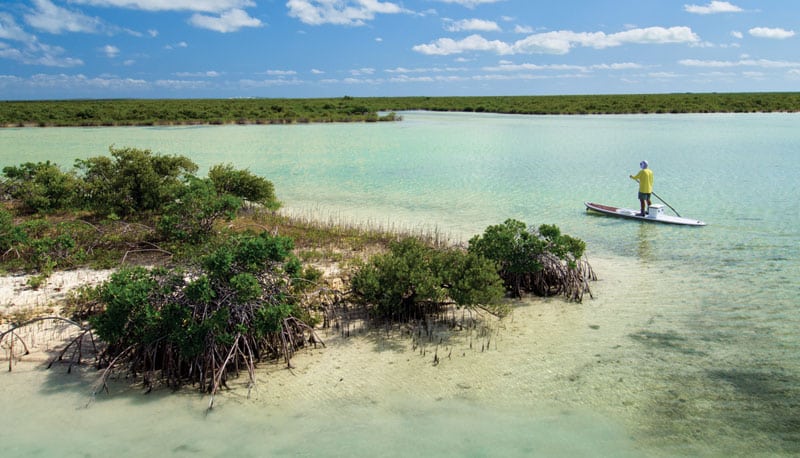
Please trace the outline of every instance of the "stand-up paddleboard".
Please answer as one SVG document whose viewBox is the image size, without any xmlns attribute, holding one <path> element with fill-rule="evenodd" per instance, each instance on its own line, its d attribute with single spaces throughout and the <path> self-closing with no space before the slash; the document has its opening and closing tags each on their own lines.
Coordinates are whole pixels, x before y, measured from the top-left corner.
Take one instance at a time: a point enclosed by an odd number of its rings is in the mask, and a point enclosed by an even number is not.
<svg viewBox="0 0 800 458">
<path fill-rule="evenodd" d="M 662 205 L 651 205 L 647 215 L 641 216 L 638 210 L 617 207 L 587 202 L 585 202 L 587 210 L 595 211 L 607 215 L 644 221 L 679 225 L 702 226 L 706 226 L 705 222 L 699 220 L 688 218 L 668 215 L 664 214 Z"/>
</svg>

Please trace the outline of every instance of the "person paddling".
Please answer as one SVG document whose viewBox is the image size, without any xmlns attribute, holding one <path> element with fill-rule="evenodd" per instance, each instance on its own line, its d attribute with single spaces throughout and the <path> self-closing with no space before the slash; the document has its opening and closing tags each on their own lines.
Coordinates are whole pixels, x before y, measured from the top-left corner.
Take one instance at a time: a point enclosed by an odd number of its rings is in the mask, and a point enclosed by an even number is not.
<svg viewBox="0 0 800 458">
<path fill-rule="evenodd" d="M 641 211 L 639 216 L 645 216 L 647 213 L 645 205 L 646 202 L 648 210 L 651 203 L 651 195 L 653 192 L 654 176 L 652 171 L 648 167 L 648 162 L 644 160 L 640 162 L 640 171 L 635 175 L 630 175 L 630 178 L 639 182 L 639 187 L 638 198 L 640 202 L 640 207 Z"/>
</svg>

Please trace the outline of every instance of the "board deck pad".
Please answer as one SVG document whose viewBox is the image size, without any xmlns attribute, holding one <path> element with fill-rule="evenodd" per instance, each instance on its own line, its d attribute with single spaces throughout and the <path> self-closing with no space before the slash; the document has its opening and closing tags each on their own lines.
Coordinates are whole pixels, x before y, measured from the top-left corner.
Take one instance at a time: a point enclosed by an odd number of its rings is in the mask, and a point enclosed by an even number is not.
<svg viewBox="0 0 800 458">
<path fill-rule="evenodd" d="M 588 202 L 584 202 L 587 209 L 607 215 L 650 222 L 681 225 L 698 226 L 706 226 L 705 222 L 696 219 L 669 215 L 664 214 L 660 206 L 651 206 L 659 211 L 652 210 L 650 215 L 642 216 L 638 210 L 618 207 Z"/>
</svg>

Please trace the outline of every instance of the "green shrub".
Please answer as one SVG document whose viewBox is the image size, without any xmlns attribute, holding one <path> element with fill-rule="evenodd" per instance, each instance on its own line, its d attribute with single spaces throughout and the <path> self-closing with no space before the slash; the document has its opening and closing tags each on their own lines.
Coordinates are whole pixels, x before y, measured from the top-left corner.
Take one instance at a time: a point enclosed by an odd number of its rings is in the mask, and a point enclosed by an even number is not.
<svg viewBox="0 0 800 458">
<path fill-rule="evenodd" d="M 146 269 L 139 267 L 128 269 L 123 269 L 113 274 L 109 280 L 99 287 L 101 301 L 105 304 L 104 312 L 90 318 L 90 322 L 97 333 L 98 337 L 119 351 L 130 345 L 143 345 L 142 335 L 147 333 L 147 327 L 153 325 L 155 314 L 151 304 L 151 296 L 155 289 L 157 282 Z"/>
<path fill-rule="evenodd" d="M 524 222 L 508 218 L 503 224 L 488 227 L 483 234 L 469 240 L 469 252 L 494 261 L 501 277 L 512 294 L 518 297 L 525 291 L 541 295 L 564 293 L 579 300 L 583 291 L 587 290 L 584 274 L 591 276 L 591 270 L 587 263 L 580 261 L 585 249 L 585 242 L 562 233 L 556 225 L 541 225 L 537 231 L 528 228 Z"/>
<path fill-rule="evenodd" d="M 19 255 L 19 245 L 27 242 L 27 234 L 21 226 L 14 223 L 11 213 L 0 207 L 0 258 L 15 249 Z"/>
<path fill-rule="evenodd" d="M 171 193 L 174 199 L 163 206 L 158 224 L 158 229 L 162 236 L 169 240 L 189 242 L 201 242 L 205 240 L 212 234 L 215 223 L 221 219 L 229 221 L 235 217 L 235 213 L 241 206 L 241 200 L 229 194 L 218 194 L 210 180 L 204 180 L 189 176 L 185 184 L 177 185 Z"/>
<path fill-rule="evenodd" d="M 111 158 L 102 156 L 76 161 L 76 166 L 85 182 L 85 201 L 88 207 L 100 215 L 114 215 L 125 217 L 139 213 L 147 213 L 159 211 L 165 203 L 174 201 L 174 192 L 180 188 L 182 178 L 190 176 L 197 170 L 197 165 L 184 156 L 173 156 L 153 155 L 151 151 L 132 148 L 116 148 L 112 146 L 110 150 Z"/>
<path fill-rule="evenodd" d="M 247 273 L 239 273 L 230 278 L 230 283 L 237 296 L 237 300 L 243 302 L 251 301 L 260 297 L 262 293 L 261 286 L 257 278 L 253 274 Z"/>
<path fill-rule="evenodd" d="M 352 280 L 353 291 L 367 303 L 373 305 L 375 314 L 381 318 L 403 321 L 422 317 L 429 313 L 435 313 L 450 301 L 459 306 L 470 306 L 495 303 L 502 297 L 503 289 L 493 263 L 456 249 L 439 250 L 426 245 L 417 239 L 407 238 L 391 245 L 388 253 L 375 256 L 355 273 Z"/>
<path fill-rule="evenodd" d="M 30 213 L 44 213 L 59 210 L 73 209 L 80 204 L 81 181 L 72 173 L 64 172 L 56 165 L 48 161 L 35 163 L 28 162 L 18 166 L 8 166 L 3 168 L 3 174 L 8 178 L 5 187 L 11 198 L 16 199 L 21 205 L 21 210 Z"/>
<path fill-rule="evenodd" d="M 487 227 L 482 236 L 476 236 L 469 240 L 469 251 L 496 262 L 498 267 L 499 273 L 515 296 L 520 296 L 522 279 L 529 273 L 540 271 L 543 266 L 538 256 L 544 252 L 545 242 L 528 230 L 524 222 L 508 219 L 501 225 L 495 225 Z"/>
<path fill-rule="evenodd" d="M 172 386 L 178 386 L 188 381 L 199 383 L 201 390 L 215 392 L 227 376 L 237 373 L 240 367 L 251 367 L 265 353 L 288 355 L 304 342 L 308 329 L 296 317 L 308 315 L 300 309 L 289 288 L 291 281 L 281 272 L 280 261 L 286 258 L 285 248 L 289 245 L 286 240 L 266 234 L 244 234 L 232 237 L 201 260 L 201 269 L 187 272 L 137 268 L 120 270 L 98 288 L 98 296 L 106 309 L 89 320 L 98 336 L 110 345 L 103 357 L 104 361 L 134 373 L 147 372 L 146 380 L 163 379 Z"/>
<path fill-rule="evenodd" d="M 223 194 L 228 194 L 245 199 L 248 201 L 260 204 L 271 210 L 276 210 L 280 207 L 280 203 L 276 199 L 273 183 L 266 179 L 255 175 L 246 170 L 235 170 L 231 164 L 215 165 L 209 171 L 208 175 L 218 193 Z"/>
</svg>

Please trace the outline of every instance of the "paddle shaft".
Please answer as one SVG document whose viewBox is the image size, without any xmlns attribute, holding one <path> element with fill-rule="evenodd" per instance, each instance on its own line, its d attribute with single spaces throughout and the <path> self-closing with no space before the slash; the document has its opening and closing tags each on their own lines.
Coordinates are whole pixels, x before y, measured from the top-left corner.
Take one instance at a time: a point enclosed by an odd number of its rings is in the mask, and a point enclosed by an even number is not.
<svg viewBox="0 0 800 458">
<path fill-rule="evenodd" d="M 670 204 L 665 201 L 659 196 L 654 192 L 652 192 L 652 195 L 659 199 L 660 201 L 666 205 L 679 217 L 681 216 Z M 638 182 L 638 180 L 634 179 L 634 180 Z"/>
<path fill-rule="evenodd" d="M 678 217 L 681 217 L 681 215 L 669 204 L 665 201 L 659 196 L 654 192 L 651 194 L 657 198 L 663 203 L 667 205 Z"/>
</svg>

